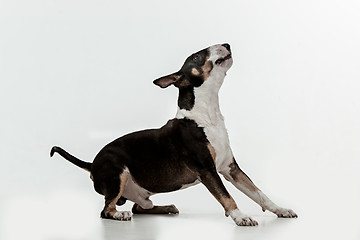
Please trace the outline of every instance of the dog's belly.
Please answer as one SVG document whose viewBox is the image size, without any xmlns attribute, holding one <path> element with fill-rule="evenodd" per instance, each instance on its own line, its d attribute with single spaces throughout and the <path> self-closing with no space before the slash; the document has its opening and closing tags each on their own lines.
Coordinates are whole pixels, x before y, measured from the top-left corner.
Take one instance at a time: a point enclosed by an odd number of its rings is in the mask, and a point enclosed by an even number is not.
<svg viewBox="0 0 360 240">
<path fill-rule="evenodd" d="M 185 189 L 189 187 L 194 186 L 200 183 L 201 181 L 197 179 L 194 181 L 194 182 L 182 185 L 182 186 L 179 190 Z"/>
<path fill-rule="evenodd" d="M 129 174 L 129 178 L 122 195 L 127 199 L 136 203 L 140 205 L 143 209 L 148 209 L 153 207 L 152 203 L 149 199 L 150 196 L 158 193 L 165 192 L 169 192 L 173 191 L 180 190 L 193 186 L 200 183 L 196 175 L 178 176 L 177 177 L 173 176 L 173 179 L 167 179 L 168 181 L 161 182 L 157 182 L 154 186 L 140 186 L 134 179 L 130 172 Z"/>
<path fill-rule="evenodd" d="M 155 178 L 149 178 L 149 177 L 141 179 L 135 179 L 132 175 L 132 181 L 128 183 L 129 189 L 134 190 L 143 194 L 144 190 L 149 193 L 148 196 L 158 193 L 163 193 L 175 191 L 189 187 L 195 185 L 198 181 L 198 177 L 195 173 L 190 176 L 173 174 L 173 175 L 158 176 Z M 139 192 L 139 188 L 141 189 Z"/>
</svg>

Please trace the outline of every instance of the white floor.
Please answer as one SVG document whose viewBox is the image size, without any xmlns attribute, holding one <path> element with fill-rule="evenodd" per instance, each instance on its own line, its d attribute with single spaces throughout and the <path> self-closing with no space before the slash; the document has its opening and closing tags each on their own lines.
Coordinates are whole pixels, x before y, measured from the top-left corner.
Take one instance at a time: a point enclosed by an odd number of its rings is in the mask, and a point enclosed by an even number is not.
<svg viewBox="0 0 360 240">
<path fill-rule="evenodd" d="M 103 206 L 103 198 L 93 191 L 91 181 L 83 170 L 78 169 L 59 157 L 51 159 L 44 156 L 41 161 L 37 161 L 32 154 L 26 169 L 22 168 L 8 168 L 8 171 L 2 171 L 0 210 L 0 240 L 19 239 L 145 239 L 290 239 L 360 239 L 359 208 L 359 190 L 349 184 L 359 182 L 359 177 L 354 174 L 359 168 L 352 170 L 339 164 L 337 169 L 330 166 L 326 169 L 314 169 L 306 173 L 304 169 L 299 169 L 293 173 L 287 172 L 283 168 L 284 173 L 271 174 L 272 177 L 265 177 L 269 182 L 258 181 L 268 195 L 280 205 L 293 208 L 299 215 L 299 219 L 280 219 L 269 213 L 264 213 L 252 202 L 227 183 L 225 184 L 242 210 L 255 218 L 259 223 L 259 227 L 237 227 L 230 218 L 226 218 L 221 207 L 202 185 L 173 193 L 156 195 L 152 198 L 155 204 L 165 204 L 174 203 L 180 210 L 180 215 L 170 216 L 134 215 L 132 221 L 124 222 L 100 219 L 99 214 Z M 119 210 L 130 210 L 132 203 L 127 203 Z M 341 177 L 337 174 L 346 170 L 350 171 Z"/>
</svg>

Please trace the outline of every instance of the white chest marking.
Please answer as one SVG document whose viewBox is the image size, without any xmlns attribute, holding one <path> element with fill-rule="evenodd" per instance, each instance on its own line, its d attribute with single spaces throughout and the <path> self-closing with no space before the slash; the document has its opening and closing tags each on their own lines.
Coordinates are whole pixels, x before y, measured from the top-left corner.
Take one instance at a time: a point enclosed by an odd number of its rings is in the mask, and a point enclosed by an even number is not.
<svg viewBox="0 0 360 240">
<path fill-rule="evenodd" d="M 225 127 L 224 122 L 221 122 L 224 124 L 215 125 L 217 126 L 212 126 L 204 127 L 204 131 L 210 143 L 214 148 L 216 153 L 216 168 L 219 170 L 229 165 L 230 164 L 233 157 L 231 149 L 227 131 Z"/>
</svg>

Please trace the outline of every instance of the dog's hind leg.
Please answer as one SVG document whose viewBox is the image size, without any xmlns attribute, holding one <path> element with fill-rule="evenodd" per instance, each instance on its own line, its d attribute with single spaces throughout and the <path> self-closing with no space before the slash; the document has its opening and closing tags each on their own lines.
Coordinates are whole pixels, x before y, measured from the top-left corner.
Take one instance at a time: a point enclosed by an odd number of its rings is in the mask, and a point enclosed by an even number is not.
<svg viewBox="0 0 360 240">
<path fill-rule="evenodd" d="M 101 213 L 101 217 L 103 218 L 112 219 L 123 221 L 127 221 L 131 220 L 132 215 L 130 211 L 117 211 L 116 209 L 116 205 L 121 197 L 123 193 L 126 184 L 128 180 L 128 177 L 129 173 L 124 171 L 119 175 L 121 176 L 117 179 L 113 179 L 109 176 L 107 181 L 105 181 L 105 189 L 103 190 L 105 197 L 105 204 L 104 208 Z M 117 186 L 119 187 L 114 187 Z"/>
<path fill-rule="evenodd" d="M 127 199 L 122 196 L 118 199 L 118 200 L 116 204 L 117 206 L 121 206 L 125 204 L 127 200 Z"/>
<path fill-rule="evenodd" d="M 145 209 L 136 203 L 133 205 L 132 212 L 135 214 L 178 214 L 179 212 L 179 211 L 174 205 L 160 206 L 153 206 L 153 208 L 149 209 Z"/>
<path fill-rule="evenodd" d="M 290 209 L 285 209 L 278 206 L 269 199 L 251 180 L 239 167 L 234 158 L 228 166 L 224 168 L 219 171 L 225 178 L 225 179 L 229 181 L 237 188 L 250 198 L 261 206 L 263 211 L 268 210 L 275 214 L 279 217 L 290 218 L 296 218 L 297 214 Z"/>
</svg>

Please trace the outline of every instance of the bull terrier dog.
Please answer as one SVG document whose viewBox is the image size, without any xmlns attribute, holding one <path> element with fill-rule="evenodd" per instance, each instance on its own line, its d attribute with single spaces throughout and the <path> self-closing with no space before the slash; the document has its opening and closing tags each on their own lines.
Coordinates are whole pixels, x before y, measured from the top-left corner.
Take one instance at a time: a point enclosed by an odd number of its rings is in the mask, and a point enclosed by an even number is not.
<svg viewBox="0 0 360 240">
<path fill-rule="evenodd" d="M 233 155 L 223 117 L 220 111 L 218 92 L 233 61 L 229 44 L 218 44 L 195 53 L 188 57 L 179 71 L 155 80 L 154 84 L 163 88 L 173 85 L 179 89 L 177 116 L 170 120 L 162 128 L 145 130 L 128 134 L 117 139 L 105 146 L 97 155 L 92 163 L 83 161 L 73 156 L 61 148 L 56 146 L 51 149 L 51 157 L 56 152 L 72 163 L 89 172 L 94 184 L 95 191 L 105 196 L 105 205 L 101 213 L 101 217 L 115 220 L 126 221 L 131 219 L 132 214 L 179 214 L 178 210 L 174 205 L 162 206 L 155 206 L 149 198 L 153 194 L 176 191 L 200 183 L 204 185 L 224 208 L 226 216 L 230 216 L 238 226 L 255 226 L 259 223 L 240 211 L 220 178 L 219 173 L 228 181 L 259 205 L 263 211 L 267 210 L 282 218 L 296 218 L 297 214 L 293 210 L 281 208 L 270 200 L 250 179 L 239 167 Z M 135 203 L 131 211 L 117 211 L 116 206 L 124 204 L 127 199 Z"/>
</svg>

